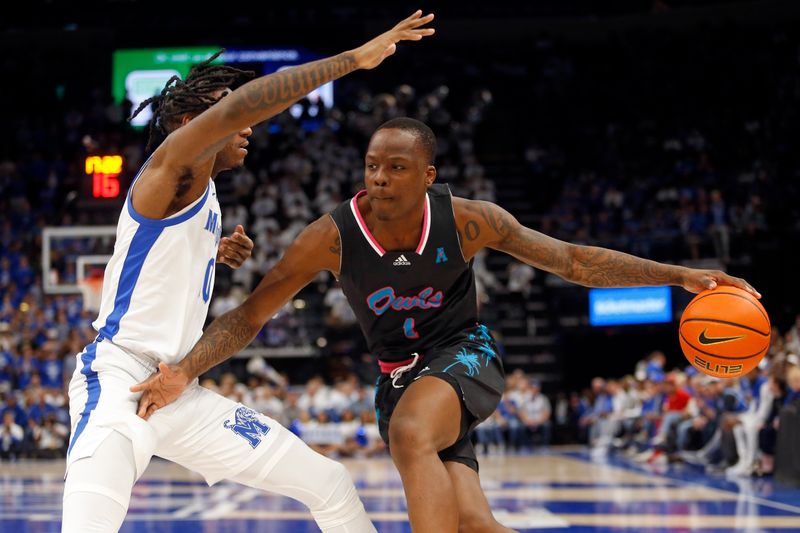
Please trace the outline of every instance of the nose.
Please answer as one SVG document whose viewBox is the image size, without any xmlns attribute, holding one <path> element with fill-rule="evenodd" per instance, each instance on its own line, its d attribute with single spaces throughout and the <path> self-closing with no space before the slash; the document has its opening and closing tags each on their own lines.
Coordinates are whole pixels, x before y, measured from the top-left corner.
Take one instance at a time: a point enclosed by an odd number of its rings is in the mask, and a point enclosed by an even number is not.
<svg viewBox="0 0 800 533">
<path fill-rule="evenodd" d="M 375 186 L 380 187 L 385 187 L 389 184 L 385 174 L 379 170 L 378 170 L 373 173 L 372 179 Z"/>
<path fill-rule="evenodd" d="M 251 136 L 253 131 L 251 127 L 247 127 L 239 132 L 240 136 L 246 139 L 247 137 Z"/>
</svg>

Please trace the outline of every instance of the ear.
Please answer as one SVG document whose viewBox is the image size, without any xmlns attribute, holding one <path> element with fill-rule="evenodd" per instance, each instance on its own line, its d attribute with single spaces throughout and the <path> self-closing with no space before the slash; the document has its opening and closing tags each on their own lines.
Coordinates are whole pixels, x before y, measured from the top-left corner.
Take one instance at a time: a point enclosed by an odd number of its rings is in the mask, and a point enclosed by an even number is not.
<svg viewBox="0 0 800 533">
<path fill-rule="evenodd" d="M 187 124 L 194 116 L 188 113 L 185 113 L 181 118 L 180 125 L 183 126 Z"/>
<path fill-rule="evenodd" d="M 426 187 L 430 187 L 434 182 L 437 176 L 437 171 L 434 165 L 428 165 L 425 172 L 425 181 Z"/>
</svg>

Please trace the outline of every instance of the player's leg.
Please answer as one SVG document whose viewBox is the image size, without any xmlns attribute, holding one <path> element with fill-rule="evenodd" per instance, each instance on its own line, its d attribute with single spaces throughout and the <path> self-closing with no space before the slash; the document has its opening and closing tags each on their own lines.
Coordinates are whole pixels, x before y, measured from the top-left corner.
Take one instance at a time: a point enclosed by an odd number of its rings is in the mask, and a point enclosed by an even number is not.
<svg viewBox="0 0 800 533">
<path fill-rule="evenodd" d="M 62 533 L 105 533 L 118 531 L 126 515 L 132 489 L 137 475 L 133 449 L 131 440 L 116 431 L 111 431 L 91 456 L 77 460 L 70 467 L 66 478 L 63 499 Z"/>
<path fill-rule="evenodd" d="M 101 531 L 110 532 L 118 530 L 126 514 L 132 487 L 149 462 L 154 438 L 147 423 L 136 416 L 136 398 L 127 388 L 148 376 L 148 370 L 107 342 L 94 342 L 77 356 L 77 366 L 69 387 L 70 415 L 72 422 L 72 435 L 68 452 L 66 477 L 64 486 L 62 531 L 69 533 Z"/>
<path fill-rule="evenodd" d="M 349 474 L 343 466 L 313 451 L 294 435 L 274 420 L 200 386 L 193 386 L 185 391 L 179 399 L 154 414 L 149 420 L 159 435 L 159 445 L 155 454 L 202 474 L 211 485 L 222 479 L 228 479 L 264 490 L 292 497 L 307 505 L 321 530 L 326 533 L 372 533 L 376 531 L 367 517 Z"/>
<path fill-rule="evenodd" d="M 463 463 L 452 461 L 445 461 L 444 463 L 455 491 L 458 503 L 459 525 L 458 529 L 459 533 L 478 533 L 509 532 L 514 531 L 500 524 L 496 521 L 480 484 L 478 473 L 473 469 Z"/>
<path fill-rule="evenodd" d="M 401 475 L 407 502 L 411 526 L 415 533 L 436 533 L 457 531 L 458 525 L 458 503 L 452 481 L 438 453 L 455 443 L 461 431 L 461 401 L 454 388 L 444 380 L 431 376 L 425 376 L 411 383 L 398 402 L 391 416 L 389 427 L 389 444 L 391 456 Z"/>
<path fill-rule="evenodd" d="M 349 473 L 343 465 L 314 451 L 287 429 L 277 426 L 278 437 L 274 454 L 266 456 L 229 479 L 256 488 L 290 497 L 303 503 L 308 507 L 317 524 L 324 533 L 372 533 L 376 530 L 367 516 Z"/>
</svg>

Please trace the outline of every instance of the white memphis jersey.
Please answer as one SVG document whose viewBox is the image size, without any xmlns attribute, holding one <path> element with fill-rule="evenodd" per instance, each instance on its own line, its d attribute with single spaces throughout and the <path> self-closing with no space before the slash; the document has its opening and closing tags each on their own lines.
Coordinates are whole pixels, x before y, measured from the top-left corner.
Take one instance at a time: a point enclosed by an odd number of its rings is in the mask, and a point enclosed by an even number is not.
<svg viewBox="0 0 800 533">
<path fill-rule="evenodd" d="M 99 313 L 93 325 L 100 337 L 136 354 L 172 365 L 184 357 L 201 336 L 211 298 L 215 275 L 215 261 L 222 228 L 220 208 L 213 180 L 209 180 L 205 193 L 196 201 L 171 217 L 161 220 L 145 218 L 134 210 L 131 198 L 132 185 L 119 218 L 113 255 L 106 267 Z"/>
</svg>

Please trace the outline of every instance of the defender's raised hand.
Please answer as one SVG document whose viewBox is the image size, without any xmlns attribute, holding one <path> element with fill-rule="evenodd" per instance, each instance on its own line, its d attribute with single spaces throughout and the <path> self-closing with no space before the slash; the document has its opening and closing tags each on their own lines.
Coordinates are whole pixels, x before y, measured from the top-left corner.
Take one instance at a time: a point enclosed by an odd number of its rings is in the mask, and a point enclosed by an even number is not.
<svg viewBox="0 0 800 533">
<path fill-rule="evenodd" d="M 391 29 L 352 51 L 359 69 L 371 69 L 376 67 L 386 58 L 393 54 L 396 50 L 396 43 L 403 40 L 417 41 L 434 33 L 434 28 L 421 28 L 433 20 L 434 14 L 422 15 L 422 11 L 418 10 L 409 17 L 401 21 Z"/>
</svg>

